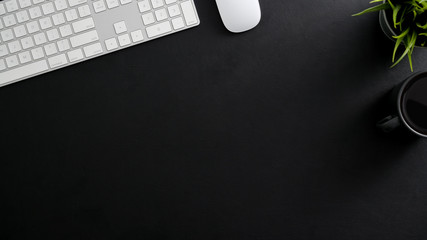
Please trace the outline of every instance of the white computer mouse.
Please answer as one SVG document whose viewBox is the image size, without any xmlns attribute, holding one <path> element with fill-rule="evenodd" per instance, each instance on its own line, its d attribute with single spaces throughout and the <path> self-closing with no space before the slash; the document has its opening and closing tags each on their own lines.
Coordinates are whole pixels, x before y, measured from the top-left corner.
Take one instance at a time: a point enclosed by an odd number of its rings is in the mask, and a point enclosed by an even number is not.
<svg viewBox="0 0 427 240">
<path fill-rule="evenodd" d="M 261 19 L 261 12 L 259 2 L 258 0 L 216 0 L 217 5 L 223 22 L 226 28 L 230 31 L 234 33 L 238 33 L 242 32 L 247 31 L 257 26 Z"/>
</svg>

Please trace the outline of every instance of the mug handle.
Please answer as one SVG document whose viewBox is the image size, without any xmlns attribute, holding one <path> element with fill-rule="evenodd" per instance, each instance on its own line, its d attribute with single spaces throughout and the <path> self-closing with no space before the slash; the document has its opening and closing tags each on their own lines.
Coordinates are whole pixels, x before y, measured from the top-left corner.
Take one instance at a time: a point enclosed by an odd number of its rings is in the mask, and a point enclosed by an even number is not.
<svg viewBox="0 0 427 240">
<path fill-rule="evenodd" d="M 401 125 L 401 122 L 398 116 L 395 116 L 391 115 L 379 121 L 376 125 L 377 127 L 383 131 L 383 132 L 388 133 L 394 130 Z"/>
</svg>

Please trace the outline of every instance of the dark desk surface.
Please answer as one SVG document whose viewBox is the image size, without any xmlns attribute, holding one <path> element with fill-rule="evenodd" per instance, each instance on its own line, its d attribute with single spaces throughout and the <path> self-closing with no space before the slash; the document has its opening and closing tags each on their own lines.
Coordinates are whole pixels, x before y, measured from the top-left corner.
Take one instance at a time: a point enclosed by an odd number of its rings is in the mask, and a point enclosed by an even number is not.
<svg viewBox="0 0 427 240">
<path fill-rule="evenodd" d="M 214 1 L 195 0 L 202 23 L 199 27 L 9 86 L 0 89 L 1 215 L 6 222 L 0 234 L 2 239 L 243 239 L 283 240 L 290 239 L 427 239 L 427 144 L 425 140 L 384 135 L 376 131 L 375 122 L 385 114 L 383 106 L 385 93 L 411 73 L 406 60 L 395 68 L 389 69 L 393 44 L 381 32 L 376 13 L 355 18 L 349 15 L 369 6 L 368 0 L 336 1 L 273 1 L 261 0 L 263 20 L 255 30 L 239 35 L 228 33 L 222 25 Z M 415 71 L 424 70 L 427 63 L 427 51 L 417 49 L 414 57 Z"/>
</svg>

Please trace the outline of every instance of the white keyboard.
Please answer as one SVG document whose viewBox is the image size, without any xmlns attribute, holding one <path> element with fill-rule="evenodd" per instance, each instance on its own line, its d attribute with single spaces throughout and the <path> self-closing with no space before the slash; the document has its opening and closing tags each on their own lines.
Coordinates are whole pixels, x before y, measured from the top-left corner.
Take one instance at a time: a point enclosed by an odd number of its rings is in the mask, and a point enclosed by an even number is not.
<svg viewBox="0 0 427 240">
<path fill-rule="evenodd" d="M 0 87 L 12 83 L 22 80 L 99 56 L 196 26 L 200 23 L 193 0 L 49 0 L 0 0 Z"/>
</svg>

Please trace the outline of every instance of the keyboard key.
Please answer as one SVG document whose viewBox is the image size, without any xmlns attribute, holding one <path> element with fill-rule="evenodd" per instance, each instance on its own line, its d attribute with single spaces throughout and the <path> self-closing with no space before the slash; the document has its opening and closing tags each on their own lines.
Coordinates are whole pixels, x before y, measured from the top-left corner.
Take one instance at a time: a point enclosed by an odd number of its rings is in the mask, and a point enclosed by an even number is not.
<svg viewBox="0 0 427 240">
<path fill-rule="evenodd" d="M 154 23 L 155 21 L 153 13 L 149 12 L 149 13 L 142 15 L 142 18 L 144 25 L 148 25 Z"/>
<path fill-rule="evenodd" d="M 148 1 L 149 0 L 144 0 L 139 2 L 138 1 L 138 6 L 141 13 L 148 11 L 151 9 L 150 5 Z"/>
<path fill-rule="evenodd" d="M 110 51 L 114 49 L 118 48 L 118 46 L 117 42 L 115 38 L 112 38 L 105 40 L 106 49 L 109 51 Z"/>
<path fill-rule="evenodd" d="M 34 5 L 35 4 L 38 4 L 43 2 L 46 0 L 33 0 Z"/>
<path fill-rule="evenodd" d="M 94 11 L 97 13 L 101 12 L 106 10 L 106 8 L 105 4 L 103 0 L 99 0 L 101 1 L 97 1 L 93 3 Z"/>
<path fill-rule="evenodd" d="M 130 44 L 131 42 L 130 38 L 128 34 L 123 34 L 125 35 L 118 36 L 119 45 L 121 46 L 125 46 Z"/>
<path fill-rule="evenodd" d="M 64 13 L 59 13 L 52 16 L 53 23 L 55 26 L 65 23 L 65 18 L 63 14 Z"/>
<path fill-rule="evenodd" d="M 163 0 L 151 0 L 151 1 L 153 8 L 158 8 L 164 5 L 163 2 Z"/>
<path fill-rule="evenodd" d="M 181 6 L 185 20 L 187 25 L 192 25 L 197 23 L 197 19 L 196 16 L 195 11 L 191 2 L 190 1 L 186 1 L 181 3 Z"/>
<path fill-rule="evenodd" d="M 122 22 L 115 23 L 114 26 L 114 27 L 116 34 L 119 34 L 127 31 L 127 29 L 126 25 L 124 21 L 120 21 Z"/>
<path fill-rule="evenodd" d="M 5 14 L 6 12 L 6 11 L 5 7 L 3 3 L 0 3 L 0 16 Z"/>
<path fill-rule="evenodd" d="M 31 6 L 32 2 L 31 4 L 31 0 L 19 0 L 19 5 L 20 3 L 21 8 L 25 8 Z"/>
<path fill-rule="evenodd" d="M 47 41 L 44 33 L 42 32 L 40 33 L 39 33 L 33 36 L 34 38 L 35 43 L 36 45 L 40 45 L 46 43 Z"/>
<path fill-rule="evenodd" d="M 107 5 L 109 9 L 111 9 L 119 6 L 119 1 L 117 0 L 106 0 Z"/>
<path fill-rule="evenodd" d="M 34 21 L 29 23 L 28 22 L 27 27 L 28 31 L 30 34 L 33 33 L 38 32 L 40 30 L 37 21 Z"/>
<path fill-rule="evenodd" d="M 73 7 L 78 5 L 83 4 L 87 2 L 87 0 L 68 0 L 70 6 Z"/>
<path fill-rule="evenodd" d="M 177 2 L 177 0 L 165 0 L 166 4 L 171 4 Z"/>
<path fill-rule="evenodd" d="M 22 23 L 28 21 L 29 19 L 29 17 L 27 11 L 21 11 L 17 13 L 16 14 L 16 15 L 18 23 Z"/>
<path fill-rule="evenodd" d="M 39 20 L 39 21 L 41 29 L 47 29 L 51 27 L 52 27 L 52 23 L 50 19 L 50 17 L 46 17 Z"/>
<path fill-rule="evenodd" d="M 77 19 L 78 18 L 77 11 L 74 9 L 72 9 L 67 11 L 66 10 L 65 14 L 67 21 L 72 21 Z"/>
<path fill-rule="evenodd" d="M 168 7 L 168 10 L 170 17 L 174 17 L 180 14 L 180 10 L 178 5 L 175 5 Z"/>
<path fill-rule="evenodd" d="M 36 60 L 44 57 L 44 53 L 42 48 L 40 47 L 37 48 L 33 49 L 32 48 L 31 52 L 33 59 Z"/>
<path fill-rule="evenodd" d="M 19 7 L 18 8 L 18 4 L 16 0 L 9 0 L 11 1 L 6 1 L 5 4 L 6 8 L 8 12 L 12 12 L 17 11 Z"/>
<path fill-rule="evenodd" d="M 46 45 L 45 44 L 44 48 L 46 55 L 49 56 L 57 53 L 57 49 L 55 44 L 53 43 L 51 43 Z"/>
<path fill-rule="evenodd" d="M 72 33 L 71 26 L 69 25 L 66 25 L 62 26 L 58 29 L 60 29 L 61 36 L 64 37 L 70 36 Z"/>
<path fill-rule="evenodd" d="M 77 49 L 72 51 L 71 51 L 67 53 L 68 59 L 69 57 L 70 62 L 73 62 L 83 59 L 83 57 L 84 57 L 81 49 Z"/>
<path fill-rule="evenodd" d="M 13 34 L 12 29 L 7 29 L 5 30 L 0 32 L 0 34 L 4 42 L 6 42 L 12 40 L 14 38 Z"/>
<path fill-rule="evenodd" d="M 8 15 L 4 17 L 3 18 L 4 24 L 7 28 L 8 27 L 12 26 L 16 24 L 16 20 L 14 15 Z"/>
<path fill-rule="evenodd" d="M 53 13 L 55 11 L 54 6 L 52 2 L 48 2 L 48 3 L 42 5 L 42 9 L 45 16 L 46 15 Z"/>
<path fill-rule="evenodd" d="M 31 37 L 30 36 L 22 39 L 21 38 L 21 43 L 24 50 L 27 49 L 32 48 L 34 45 L 34 43 Z"/>
<path fill-rule="evenodd" d="M 57 42 L 58 49 L 60 52 L 65 51 L 70 49 L 70 47 L 69 43 L 67 39 L 64 39 Z"/>
<path fill-rule="evenodd" d="M 95 55 L 101 54 L 103 51 L 100 43 L 97 43 L 84 47 L 84 52 L 86 56 L 87 57 L 91 57 Z"/>
<path fill-rule="evenodd" d="M 5 70 L 6 69 L 6 65 L 4 60 L 2 59 L 0 59 L 0 71 Z"/>
<path fill-rule="evenodd" d="M 23 53 L 18 54 L 19 60 L 21 64 L 24 64 L 31 61 L 31 56 L 29 51 L 24 51 L 26 52 L 21 52 Z"/>
<path fill-rule="evenodd" d="M 184 21 L 183 21 L 182 17 L 179 17 L 172 20 L 173 29 L 174 28 L 176 30 L 180 29 L 184 27 L 185 27 Z"/>
<path fill-rule="evenodd" d="M 132 2 L 132 0 L 120 0 L 121 4 L 124 5 Z"/>
<path fill-rule="evenodd" d="M 6 58 L 6 63 L 9 68 L 17 66 L 19 64 L 18 59 L 16 55 L 12 55 L 12 56 Z"/>
<path fill-rule="evenodd" d="M 48 40 L 51 41 L 52 41 L 56 40 L 60 38 L 59 33 L 57 29 L 52 29 L 46 32 Z"/>
<path fill-rule="evenodd" d="M 54 4 L 55 3 L 56 10 L 60 11 L 65 9 L 67 8 L 67 4 L 66 0 L 55 0 Z"/>
<path fill-rule="evenodd" d="M 91 29 L 95 27 L 94 23 L 93 18 L 86 18 L 88 19 L 84 19 L 77 22 L 74 22 L 72 25 L 75 33 L 77 33 Z"/>
<path fill-rule="evenodd" d="M 21 26 L 18 26 L 14 28 L 14 32 L 16 37 L 19 38 L 27 34 L 26 30 L 24 25 L 19 25 Z"/>
<path fill-rule="evenodd" d="M 42 16 L 41 10 L 39 6 L 35 6 L 37 7 L 31 8 L 30 7 L 29 11 L 31 19 L 33 19 L 38 18 Z"/>
<path fill-rule="evenodd" d="M 68 63 L 67 59 L 64 53 L 53 57 L 50 57 L 48 60 L 50 67 L 53 68 L 59 67 Z"/>
<path fill-rule="evenodd" d="M 94 31 L 87 32 L 70 38 L 70 41 L 73 48 L 81 46 L 99 40 L 98 34 L 96 30 L 92 30 Z"/>
<path fill-rule="evenodd" d="M 161 21 L 166 19 L 168 18 L 167 14 L 166 9 L 161 9 L 156 11 L 155 10 L 155 14 L 157 21 Z"/>
<path fill-rule="evenodd" d="M 83 5 L 85 6 L 80 6 L 78 9 L 78 10 L 80 17 L 85 17 L 90 15 L 91 13 L 89 6 L 90 5 Z"/>
<path fill-rule="evenodd" d="M 20 44 L 19 41 L 14 41 L 9 43 L 8 44 L 9 52 L 11 53 L 15 53 L 21 51 L 22 49 Z"/>
<path fill-rule="evenodd" d="M 8 50 L 6 46 L 7 45 L 0 45 L 0 57 L 6 56 L 8 54 Z"/>
<path fill-rule="evenodd" d="M 157 37 L 158 36 L 169 32 L 172 31 L 170 24 L 167 20 L 166 22 L 160 23 L 146 28 L 146 31 L 149 38 Z"/>
<path fill-rule="evenodd" d="M 2 73 L 0 73 L 0 85 L 13 82 L 22 78 L 25 78 L 42 72 L 48 70 L 47 62 L 45 60 L 41 60 L 43 61 L 36 62 L 16 68 L 6 72 Z"/>
<path fill-rule="evenodd" d="M 144 39 L 143 34 L 141 30 L 139 30 L 131 32 L 132 41 L 135 42 L 139 42 L 143 40 Z"/>
</svg>

